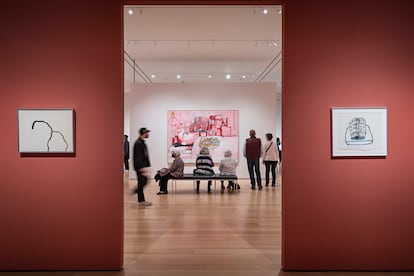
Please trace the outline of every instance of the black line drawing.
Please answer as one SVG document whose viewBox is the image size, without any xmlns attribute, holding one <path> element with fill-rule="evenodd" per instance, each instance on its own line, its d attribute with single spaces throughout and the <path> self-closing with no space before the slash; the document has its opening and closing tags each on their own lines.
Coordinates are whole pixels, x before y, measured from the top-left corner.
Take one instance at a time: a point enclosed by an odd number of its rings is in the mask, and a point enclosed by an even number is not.
<svg viewBox="0 0 414 276">
<path fill-rule="evenodd" d="M 350 120 L 345 132 L 345 143 L 348 145 L 366 145 L 373 144 L 374 141 L 370 126 L 366 124 L 366 119 L 362 117 L 355 117 Z"/>
<path fill-rule="evenodd" d="M 33 131 L 36 124 L 37 123 L 42 123 L 47 125 L 48 128 L 49 126 L 50 131 L 50 135 L 48 140 L 47 143 L 47 152 L 50 152 L 50 146 L 49 144 L 52 139 L 54 133 L 59 134 L 62 138 L 66 146 L 64 151 L 66 152 L 68 148 L 68 144 L 64 136 L 60 131 L 56 131 L 52 128 L 48 122 L 41 120 L 36 120 L 34 121 L 33 121 L 31 129 L 32 127 Z"/>
</svg>

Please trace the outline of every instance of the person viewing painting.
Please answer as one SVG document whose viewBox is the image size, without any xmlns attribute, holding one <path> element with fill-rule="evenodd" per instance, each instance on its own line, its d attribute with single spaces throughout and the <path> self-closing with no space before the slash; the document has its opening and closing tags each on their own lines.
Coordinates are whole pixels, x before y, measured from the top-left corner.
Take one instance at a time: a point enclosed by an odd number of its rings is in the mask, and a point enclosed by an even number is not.
<svg viewBox="0 0 414 276">
<path fill-rule="evenodd" d="M 213 169 L 214 165 L 213 159 L 211 158 L 209 149 L 206 147 L 202 147 L 198 156 L 196 160 L 196 169 L 194 169 L 193 174 L 196 176 L 211 176 L 215 174 Z M 211 187 L 212 181 L 208 179 L 208 193 L 212 192 L 211 191 Z M 198 180 L 196 181 L 197 185 L 197 193 L 199 193 L 200 181 Z"/>
<path fill-rule="evenodd" d="M 277 164 L 279 161 L 279 151 L 277 146 L 275 142 L 272 141 L 273 136 L 271 133 L 267 133 L 266 136 L 266 140 L 267 140 L 264 146 L 264 153 L 263 162 L 265 165 L 266 171 L 265 169 L 265 174 L 266 186 L 269 186 L 270 179 L 269 178 L 270 170 L 272 174 L 272 186 L 275 187 L 276 185 L 276 168 Z"/>
<path fill-rule="evenodd" d="M 256 180 L 257 179 L 258 190 L 262 190 L 261 177 L 260 168 L 260 164 L 259 160 L 262 155 L 262 146 L 260 138 L 256 138 L 256 132 L 252 129 L 249 133 L 250 137 L 246 139 L 244 146 L 243 155 L 247 160 L 247 164 L 250 178 L 251 185 L 251 189 L 254 190 L 256 189 Z M 255 178 L 255 172 L 256 174 L 256 179 Z"/>
</svg>

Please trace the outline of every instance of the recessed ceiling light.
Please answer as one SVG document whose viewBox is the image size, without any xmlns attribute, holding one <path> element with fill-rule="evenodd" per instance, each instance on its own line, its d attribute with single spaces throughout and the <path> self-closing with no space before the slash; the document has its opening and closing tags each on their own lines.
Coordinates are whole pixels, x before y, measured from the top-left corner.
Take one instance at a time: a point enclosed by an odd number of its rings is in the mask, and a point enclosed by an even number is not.
<svg viewBox="0 0 414 276">
<path fill-rule="evenodd" d="M 278 12 L 279 15 L 282 14 L 282 10 L 280 9 Z"/>
<path fill-rule="evenodd" d="M 246 79 L 246 75 L 243 75 L 242 78 L 245 79 Z"/>
<path fill-rule="evenodd" d="M 211 79 L 212 77 L 212 75 L 208 75 L 208 78 Z"/>
<path fill-rule="evenodd" d="M 229 74 L 227 74 L 226 77 L 226 79 L 231 79 L 231 75 Z"/>
<path fill-rule="evenodd" d="M 265 8 L 263 11 L 264 14 L 267 14 L 268 12 L 267 8 L 266 10 Z"/>
<path fill-rule="evenodd" d="M 178 74 L 177 77 L 177 79 L 180 79 L 181 77 L 182 76 Z"/>
<path fill-rule="evenodd" d="M 152 73 L 151 78 L 155 78 L 155 75 L 153 74 Z"/>
<path fill-rule="evenodd" d="M 128 12 L 129 15 L 132 15 L 133 14 L 133 10 L 131 9 L 129 9 Z"/>
</svg>

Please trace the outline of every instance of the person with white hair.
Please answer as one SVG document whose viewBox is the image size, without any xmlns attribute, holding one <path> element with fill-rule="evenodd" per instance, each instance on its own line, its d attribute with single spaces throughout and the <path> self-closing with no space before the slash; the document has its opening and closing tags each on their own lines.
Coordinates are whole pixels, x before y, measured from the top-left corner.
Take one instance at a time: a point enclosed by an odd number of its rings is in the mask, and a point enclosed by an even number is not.
<svg viewBox="0 0 414 276">
<path fill-rule="evenodd" d="M 232 151 L 228 150 L 224 152 L 224 159 L 222 159 L 220 163 L 219 170 L 221 175 L 236 175 L 236 173 L 237 161 L 233 158 L 232 157 Z M 228 183 L 228 187 L 229 191 L 230 189 L 235 190 L 235 184 L 231 179 Z M 225 190 L 224 181 L 221 181 L 221 188 L 222 192 Z"/>
<path fill-rule="evenodd" d="M 157 194 L 157 195 L 168 194 L 168 180 L 174 178 L 182 177 L 183 175 L 184 167 L 184 163 L 180 156 L 181 155 L 179 151 L 172 151 L 171 155 L 174 160 L 168 169 L 161 171 L 157 172 L 160 176 L 158 177 L 159 181 L 160 190 Z"/>
</svg>

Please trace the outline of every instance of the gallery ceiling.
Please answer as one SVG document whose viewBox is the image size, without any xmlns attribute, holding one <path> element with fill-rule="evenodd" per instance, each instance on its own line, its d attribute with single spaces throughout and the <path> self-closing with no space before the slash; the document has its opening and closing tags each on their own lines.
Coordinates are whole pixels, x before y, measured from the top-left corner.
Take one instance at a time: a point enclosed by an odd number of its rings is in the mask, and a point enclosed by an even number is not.
<svg viewBox="0 0 414 276">
<path fill-rule="evenodd" d="M 170 82 L 275 82 L 279 88 L 281 84 L 281 56 L 282 34 L 281 6 L 275 6 L 147 6 L 126 6 L 124 12 L 125 79 L 126 83 L 135 82 L 161 83 Z M 135 61 L 136 66 L 135 81 L 132 66 Z"/>
</svg>

